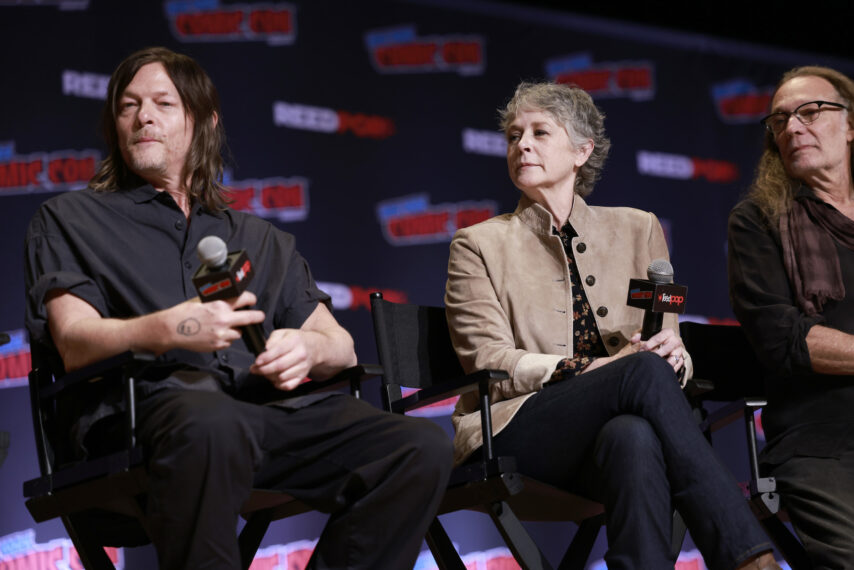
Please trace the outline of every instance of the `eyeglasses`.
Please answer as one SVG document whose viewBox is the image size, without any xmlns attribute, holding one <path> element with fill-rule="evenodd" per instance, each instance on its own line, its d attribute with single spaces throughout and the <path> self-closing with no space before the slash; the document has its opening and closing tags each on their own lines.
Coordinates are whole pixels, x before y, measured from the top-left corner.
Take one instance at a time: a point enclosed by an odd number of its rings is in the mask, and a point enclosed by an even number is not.
<svg viewBox="0 0 854 570">
<path fill-rule="evenodd" d="M 800 105 L 791 112 L 779 112 L 773 113 L 763 118 L 760 122 L 770 132 L 775 135 L 779 134 L 787 127 L 790 118 L 793 114 L 803 125 L 808 125 L 814 122 L 819 118 L 824 105 L 826 110 L 835 109 L 849 109 L 846 105 L 834 102 L 822 101 L 812 101 Z"/>
</svg>

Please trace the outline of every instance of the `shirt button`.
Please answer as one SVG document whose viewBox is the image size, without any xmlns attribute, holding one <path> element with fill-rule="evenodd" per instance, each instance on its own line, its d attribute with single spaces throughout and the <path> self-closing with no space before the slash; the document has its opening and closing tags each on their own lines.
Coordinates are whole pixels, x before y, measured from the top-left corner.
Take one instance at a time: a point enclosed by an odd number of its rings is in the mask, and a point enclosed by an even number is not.
<svg viewBox="0 0 854 570">
<path fill-rule="evenodd" d="M 596 278 L 592 275 L 590 275 L 586 277 L 585 281 L 588 286 L 592 286 L 596 283 Z"/>
<path fill-rule="evenodd" d="M 608 312 L 608 308 L 604 306 L 600 306 L 597 310 L 596 312 L 598 316 L 603 317 L 607 316 Z"/>
<path fill-rule="evenodd" d="M 184 221 L 179 219 L 180 220 L 176 220 L 174 225 L 177 231 L 178 230 L 183 230 L 184 226 Z"/>
<path fill-rule="evenodd" d="M 192 267 L 192 263 L 186 260 L 184 264 L 187 269 L 193 268 Z"/>
<path fill-rule="evenodd" d="M 581 242 L 577 244 L 576 248 L 577 252 L 582 253 L 584 253 L 586 250 L 586 244 L 583 242 Z"/>
<path fill-rule="evenodd" d="M 227 353 L 221 353 L 220 356 L 220 360 L 225 363 L 226 363 L 229 361 L 229 357 Z"/>
<path fill-rule="evenodd" d="M 608 344 L 612 347 L 616 347 L 619 343 L 620 342 L 618 337 L 617 336 L 613 336 L 608 339 Z"/>
</svg>

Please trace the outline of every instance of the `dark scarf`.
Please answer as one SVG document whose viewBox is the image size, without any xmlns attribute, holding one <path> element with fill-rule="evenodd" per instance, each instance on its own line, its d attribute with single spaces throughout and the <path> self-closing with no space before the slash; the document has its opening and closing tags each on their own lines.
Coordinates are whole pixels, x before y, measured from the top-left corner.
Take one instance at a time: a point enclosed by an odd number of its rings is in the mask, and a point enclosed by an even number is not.
<svg viewBox="0 0 854 570">
<path fill-rule="evenodd" d="M 785 268 L 790 281 L 793 285 L 797 303 L 807 315 L 814 316 L 822 311 L 824 304 L 828 299 L 838 301 L 844 298 L 845 290 L 842 280 L 840 264 L 834 238 L 847 248 L 854 250 L 854 222 L 827 203 L 802 195 L 796 197 L 787 213 L 780 216 L 779 223 Z"/>
</svg>

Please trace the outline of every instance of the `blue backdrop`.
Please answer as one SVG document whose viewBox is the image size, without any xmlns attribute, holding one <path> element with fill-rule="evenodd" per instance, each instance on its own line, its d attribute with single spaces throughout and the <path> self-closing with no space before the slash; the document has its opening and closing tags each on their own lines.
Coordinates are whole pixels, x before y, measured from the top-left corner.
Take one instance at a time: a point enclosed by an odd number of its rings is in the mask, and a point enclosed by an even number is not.
<svg viewBox="0 0 854 570">
<path fill-rule="evenodd" d="M 589 90 L 605 113 L 613 148 L 602 178 L 589 203 L 632 206 L 656 212 L 665 227 L 678 282 L 689 287 L 688 319 L 719 321 L 732 319 L 726 295 L 725 224 L 727 213 L 746 189 L 761 149 L 762 133 L 756 121 L 766 112 L 771 90 L 782 72 L 797 64 L 828 64 L 852 75 L 854 62 L 567 14 L 475 0 L 234 2 L 197 0 L 130 3 L 101 0 L 48 0 L 0 4 L 0 46 L 4 71 L 0 99 L 0 238 L 7 277 L 0 281 L 0 330 L 11 334 L 13 342 L 0 349 L 0 430 L 11 433 L 9 456 L 0 469 L 0 570 L 75 567 L 68 540 L 58 522 L 33 525 L 21 499 L 21 482 L 37 474 L 25 379 L 30 357 L 23 329 L 23 238 L 27 222 L 40 203 L 52 194 L 82 188 L 105 152 L 97 126 L 109 75 L 123 57 L 144 46 L 163 45 L 198 58 L 219 88 L 232 160 L 228 176 L 237 208 L 252 211 L 294 234 L 321 285 L 333 295 L 337 319 L 354 334 L 361 361 L 376 361 L 366 293 L 382 289 L 389 299 L 441 305 L 450 237 L 456 229 L 514 208 L 518 195 L 506 173 L 503 138 L 497 131 L 497 111 L 521 79 L 574 82 Z M 320 514 L 277 523 L 267 537 L 255 568 L 301 568 L 325 520 Z M 485 514 L 463 513 L 445 517 L 449 531 L 472 569 L 514 567 Z M 534 537 L 557 560 L 573 530 L 572 524 L 531 524 Z M 119 553 L 125 568 L 154 567 L 151 547 Z M 735 471 L 741 470 L 737 433 L 715 443 Z M 680 567 L 704 568 L 689 540 Z M 447 427 L 447 407 L 434 410 Z M 432 558 L 425 554 L 418 566 L 433 567 Z M 601 536 L 595 567 L 605 546 Z"/>
</svg>

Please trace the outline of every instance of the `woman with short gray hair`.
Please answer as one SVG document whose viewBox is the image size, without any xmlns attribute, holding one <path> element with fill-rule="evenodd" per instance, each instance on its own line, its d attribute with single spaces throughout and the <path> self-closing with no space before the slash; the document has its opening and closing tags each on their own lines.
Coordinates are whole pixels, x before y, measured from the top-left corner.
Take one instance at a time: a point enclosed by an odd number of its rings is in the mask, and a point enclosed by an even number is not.
<svg viewBox="0 0 854 570">
<path fill-rule="evenodd" d="M 677 333 L 676 314 L 666 314 L 663 329 L 642 341 L 640 331 L 644 311 L 625 305 L 628 279 L 644 276 L 651 261 L 669 257 L 663 232 L 655 215 L 635 209 L 588 206 L 585 200 L 601 173 L 610 145 L 604 130 L 604 116 L 581 88 L 548 83 L 522 83 L 500 114 L 507 141 L 508 175 L 523 194 L 515 211 L 458 231 L 452 242 L 445 300 L 454 348 L 467 372 L 482 369 L 506 370 L 511 378 L 494 386 L 491 395 L 495 454 L 515 456 L 521 473 L 602 502 L 606 507 L 609 549 L 605 559 L 610 568 L 673 568 L 675 558 L 670 551 L 673 509 L 679 509 L 710 569 L 777 568 L 769 544 L 738 489 L 699 430 L 679 383 L 691 374 L 691 361 Z M 481 442 L 480 417 L 476 393 L 461 396 L 454 414 L 456 463 L 479 459 Z"/>
</svg>

